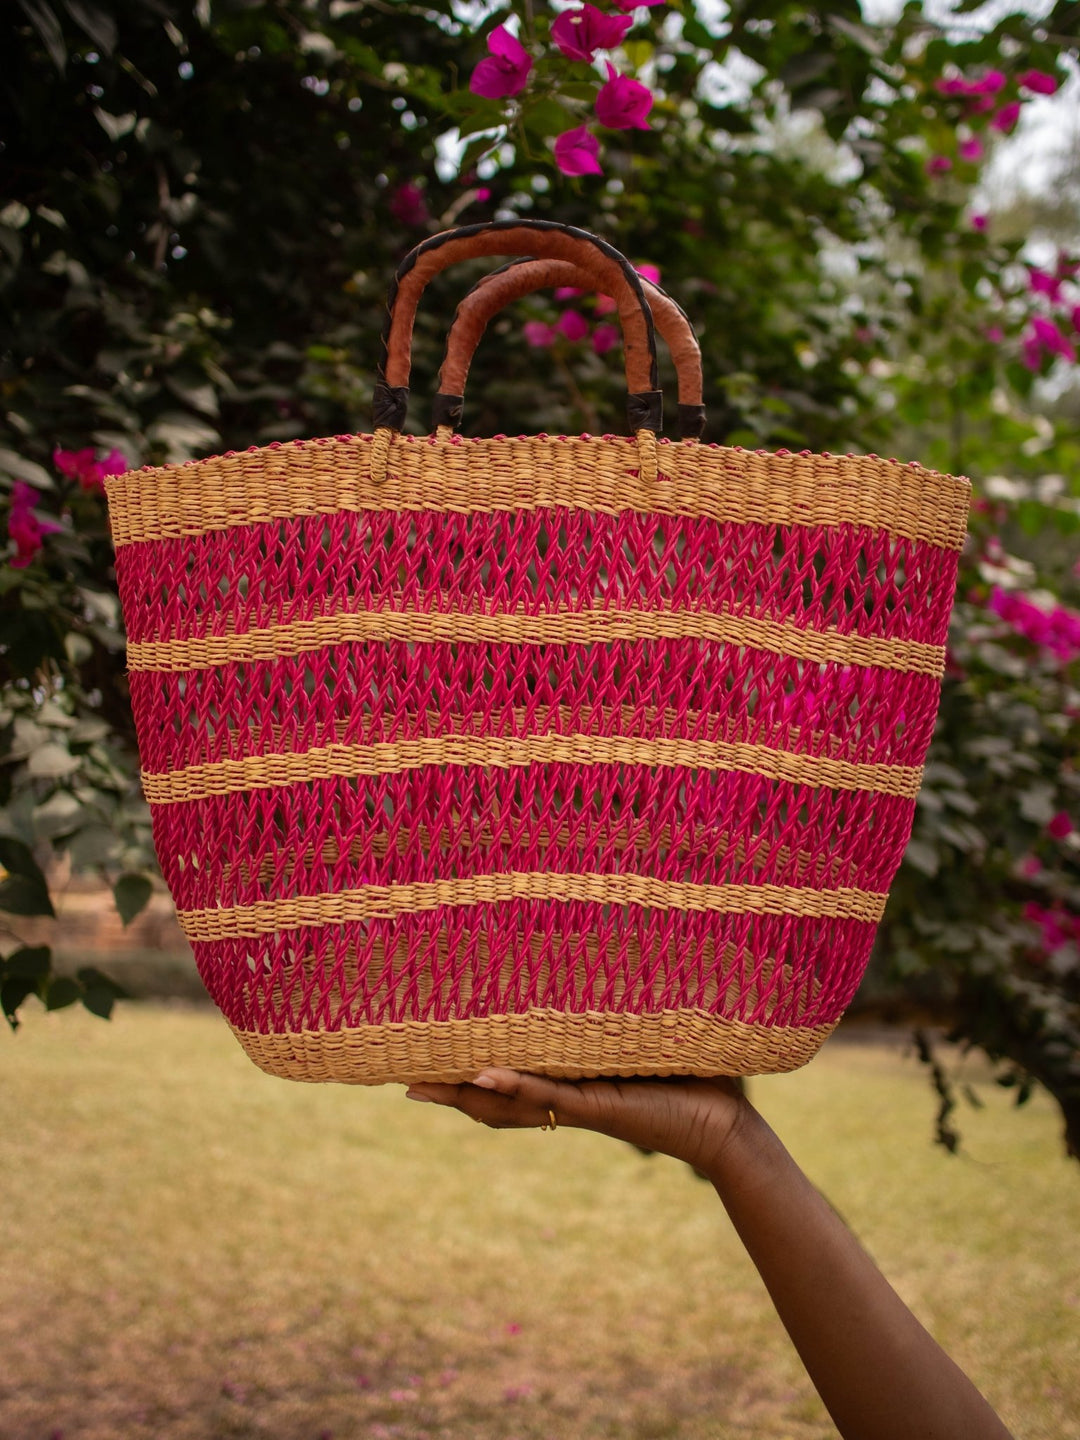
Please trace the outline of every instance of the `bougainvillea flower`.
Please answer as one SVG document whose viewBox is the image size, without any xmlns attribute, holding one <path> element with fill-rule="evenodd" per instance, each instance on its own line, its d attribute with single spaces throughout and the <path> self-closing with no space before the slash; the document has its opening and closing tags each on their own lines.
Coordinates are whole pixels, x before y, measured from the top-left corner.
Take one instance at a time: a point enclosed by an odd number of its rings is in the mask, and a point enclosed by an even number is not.
<svg viewBox="0 0 1080 1440">
<path fill-rule="evenodd" d="M 557 334 L 553 326 L 545 322 L 534 320 L 525 323 L 523 330 L 527 343 L 534 348 L 547 348 L 554 344 Z"/>
<path fill-rule="evenodd" d="M 603 356 L 620 343 L 620 333 L 618 327 L 611 324 L 602 324 L 597 327 L 593 334 L 592 341 L 592 347 L 597 356 Z"/>
<path fill-rule="evenodd" d="M 77 480 L 82 489 L 88 492 L 100 494 L 104 492 L 104 480 L 107 476 L 124 473 L 129 467 L 127 459 L 119 450 L 113 448 L 104 459 L 99 461 L 93 448 L 87 448 L 77 451 L 66 451 L 57 447 L 53 454 L 53 462 L 59 472 L 68 478 Z"/>
<path fill-rule="evenodd" d="M 592 4 L 585 3 L 579 9 L 563 11 L 552 23 L 550 33 L 552 40 L 566 58 L 591 63 L 596 51 L 612 50 L 620 44 L 634 20 L 631 16 L 607 15 Z"/>
<path fill-rule="evenodd" d="M 942 155 L 933 155 L 926 160 L 924 168 L 927 174 L 932 176 L 949 172 L 953 167 L 953 162 L 949 157 Z"/>
<path fill-rule="evenodd" d="M 610 296 L 599 294 L 596 298 L 594 308 L 594 313 L 598 318 L 613 313 L 617 308 L 616 301 Z"/>
<path fill-rule="evenodd" d="M 394 191 L 389 204 L 390 213 L 398 222 L 410 228 L 417 228 L 426 224 L 430 218 L 423 191 L 414 183 L 408 182 L 400 185 Z"/>
<path fill-rule="evenodd" d="M 8 532 L 16 547 L 16 553 L 9 562 L 13 568 L 26 568 L 41 549 L 44 535 L 61 532 L 62 526 L 52 520 L 40 518 L 35 512 L 34 507 L 39 497 L 38 492 L 25 481 L 16 481 L 12 489 L 8 519 Z"/>
<path fill-rule="evenodd" d="M 554 292 L 554 298 L 558 301 L 563 301 L 580 297 L 585 293 L 582 289 L 576 287 L 564 286 L 556 288 Z"/>
<path fill-rule="evenodd" d="M 1071 361 L 1076 361 L 1076 352 L 1072 343 L 1059 328 L 1055 322 L 1042 316 L 1033 316 L 1031 323 L 1033 331 L 1041 344 L 1050 352 L 1059 354 Z"/>
<path fill-rule="evenodd" d="M 1071 316 L 1071 322 L 1074 330 L 1080 333 L 1080 304 L 1072 309 Z"/>
<path fill-rule="evenodd" d="M 643 278 L 654 284 L 659 284 L 660 280 L 660 268 L 647 262 L 640 265 L 635 266 L 637 273 Z"/>
<path fill-rule="evenodd" d="M 1025 72 L 1017 77 L 1018 86 L 1036 93 L 1047 95 L 1054 94 L 1058 87 L 1058 81 L 1054 75 L 1033 69 Z"/>
<path fill-rule="evenodd" d="M 558 136 L 554 143 L 554 157 L 557 165 L 564 174 L 571 176 L 598 175 L 604 173 L 598 161 L 599 141 L 584 125 Z"/>
<path fill-rule="evenodd" d="M 998 70 L 992 70 L 978 80 L 969 81 L 960 76 L 937 80 L 935 88 L 944 95 L 973 97 L 998 94 L 1005 86 L 1008 80 L 1004 73 Z"/>
<path fill-rule="evenodd" d="M 1003 133 L 1008 133 L 1015 126 L 1020 114 L 1022 104 L 1018 101 L 1013 101 L 1001 107 L 993 117 L 990 123 L 993 128 Z"/>
<path fill-rule="evenodd" d="M 556 329 L 568 340 L 575 343 L 584 339 L 589 334 L 589 324 L 586 318 L 581 312 L 570 309 L 563 313 L 556 325 Z"/>
<path fill-rule="evenodd" d="M 654 97 L 647 87 L 629 77 L 620 75 L 609 61 L 607 65 L 608 80 L 599 90 L 595 104 L 596 116 L 605 127 L 619 130 L 636 129 L 647 130 L 651 128 L 646 119 L 654 103 Z"/>
<path fill-rule="evenodd" d="M 988 218 L 985 214 L 978 213 L 971 215 L 971 223 L 973 228 L 980 232 L 986 230 L 988 223 Z"/>
<path fill-rule="evenodd" d="M 631 11 L 639 7 L 653 8 L 665 2 L 665 0 L 614 0 L 618 8 L 625 12 Z"/>
<path fill-rule="evenodd" d="M 1080 615 L 1062 606 L 1056 605 L 1047 611 L 1029 597 L 1018 592 L 1008 592 L 994 586 L 987 607 L 1025 639 L 1047 650 L 1062 663 L 1068 663 L 1080 655 Z"/>
<path fill-rule="evenodd" d="M 479 62 L 470 79 L 469 88 L 471 92 L 485 98 L 501 99 L 516 95 L 525 87 L 533 62 L 527 51 L 503 24 L 493 30 L 487 37 L 489 56 Z"/>
<path fill-rule="evenodd" d="M 1032 292 L 1046 295 L 1053 304 L 1061 299 L 1061 282 L 1059 278 L 1037 268 L 1031 268 L 1029 275 L 1029 284 Z"/>
<path fill-rule="evenodd" d="M 976 162 L 982 159 L 985 153 L 985 148 L 981 139 L 976 136 L 961 141 L 959 145 L 959 153 L 961 158 L 968 162 Z"/>
<path fill-rule="evenodd" d="M 1004 339 L 1004 333 L 1001 327 L 997 325 L 992 325 L 987 327 L 984 333 L 987 340 L 993 343 L 1001 343 Z"/>
<path fill-rule="evenodd" d="M 1067 812 L 1059 811 L 1052 818 L 1047 826 L 1047 832 L 1053 839 L 1063 839 L 1072 833 L 1074 828 L 1073 823 Z"/>
</svg>

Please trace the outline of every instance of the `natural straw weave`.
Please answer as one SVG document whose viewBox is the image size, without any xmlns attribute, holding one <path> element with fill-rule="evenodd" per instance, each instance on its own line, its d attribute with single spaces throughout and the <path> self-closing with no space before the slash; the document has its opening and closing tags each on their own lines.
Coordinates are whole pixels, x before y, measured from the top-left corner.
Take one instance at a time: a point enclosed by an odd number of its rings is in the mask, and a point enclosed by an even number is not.
<svg viewBox="0 0 1080 1440">
<path fill-rule="evenodd" d="M 860 979 L 906 842 L 937 708 L 945 639 L 970 494 L 967 482 L 877 458 L 757 452 L 657 439 L 662 422 L 652 313 L 641 280 L 616 249 L 586 232 L 541 221 L 504 221 L 432 235 L 404 259 L 390 288 L 374 434 L 281 444 L 107 481 L 143 779 L 163 871 L 206 984 L 251 1058 L 274 1075 L 365 1083 L 468 1079 L 492 1062 L 556 1075 L 752 1073 L 791 1069 L 810 1059 L 840 1017 Z M 632 436 L 460 439 L 468 359 L 494 304 L 565 275 L 617 300 Z M 426 283 L 449 264 L 483 255 L 536 257 L 485 282 L 460 308 L 428 439 L 405 437 L 412 319 Z M 701 433 L 700 351 L 686 316 L 653 293 L 680 369 L 682 432 Z"/>
<path fill-rule="evenodd" d="M 488 1062 L 557 1074 L 744 1073 L 792 1069 L 814 1055 L 853 995 L 905 843 L 936 711 L 948 616 L 968 503 L 968 483 L 874 457 L 789 455 L 659 441 L 656 480 L 641 477 L 636 438 L 392 438 L 382 484 L 373 479 L 371 435 L 284 444 L 110 479 L 109 502 L 129 644 L 132 695 L 159 856 L 205 981 L 247 1052 L 265 1070 L 295 1078 L 360 1082 L 467 1078 Z"/>
</svg>

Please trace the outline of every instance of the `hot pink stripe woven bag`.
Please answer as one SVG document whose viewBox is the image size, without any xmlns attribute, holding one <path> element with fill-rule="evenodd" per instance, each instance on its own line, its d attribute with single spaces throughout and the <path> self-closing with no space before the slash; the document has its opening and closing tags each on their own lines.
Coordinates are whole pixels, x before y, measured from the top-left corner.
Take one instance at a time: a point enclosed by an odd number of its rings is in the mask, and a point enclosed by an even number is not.
<svg viewBox="0 0 1080 1440">
<path fill-rule="evenodd" d="M 946 631 L 968 507 L 968 482 L 873 457 L 774 454 L 662 439 L 652 318 L 638 277 L 618 251 L 582 230 L 517 220 L 437 234 L 406 257 L 392 286 L 373 434 L 288 443 L 115 477 L 107 483 L 143 777 L 162 868 L 207 987 L 250 1057 L 271 1074 L 366 1083 L 468 1078 L 491 1062 L 557 1075 L 754 1073 L 794 1068 L 814 1055 L 855 992 L 906 840 L 938 703 Z M 463 438 L 454 431 L 462 396 L 442 395 L 432 436 L 403 435 L 413 314 L 426 282 L 449 263 L 479 255 L 525 255 L 572 265 L 619 305 L 628 387 L 629 435 Z M 680 385 L 697 351 L 691 334 L 681 353 Z"/>
</svg>

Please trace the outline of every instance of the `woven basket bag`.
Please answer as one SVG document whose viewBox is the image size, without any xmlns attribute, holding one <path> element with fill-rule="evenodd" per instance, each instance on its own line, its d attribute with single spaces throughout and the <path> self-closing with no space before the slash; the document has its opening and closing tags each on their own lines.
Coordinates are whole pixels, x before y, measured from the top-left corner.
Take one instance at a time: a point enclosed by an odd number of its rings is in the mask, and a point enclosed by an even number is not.
<svg viewBox="0 0 1080 1440">
<path fill-rule="evenodd" d="M 857 989 L 906 840 L 937 709 L 946 631 L 969 500 L 968 482 L 879 458 L 760 452 L 662 438 L 651 298 L 677 364 L 683 434 L 701 429 L 700 355 L 682 311 L 646 287 L 618 251 L 583 230 L 516 220 L 436 234 L 406 256 L 391 287 L 372 434 L 292 442 L 116 477 L 107 482 L 140 755 L 160 862 L 205 983 L 249 1056 L 272 1075 L 365 1083 L 468 1079 L 492 1062 L 554 1075 L 755 1073 L 795 1069 L 815 1054 Z M 456 433 L 470 357 L 486 322 L 502 303 L 564 278 L 617 301 L 628 390 L 629 435 L 463 438 Z M 449 264 L 483 255 L 532 257 L 487 279 L 458 311 L 430 436 L 404 435 L 413 320 L 425 284 Z"/>
</svg>

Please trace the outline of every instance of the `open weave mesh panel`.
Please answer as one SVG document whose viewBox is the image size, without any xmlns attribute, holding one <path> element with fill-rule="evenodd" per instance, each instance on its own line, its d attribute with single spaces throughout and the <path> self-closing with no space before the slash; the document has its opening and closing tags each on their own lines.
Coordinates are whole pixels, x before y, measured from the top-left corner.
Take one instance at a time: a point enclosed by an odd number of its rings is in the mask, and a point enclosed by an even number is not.
<svg viewBox="0 0 1080 1440">
<path fill-rule="evenodd" d="M 412 503 L 294 503 L 295 514 L 265 513 L 266 465 L 281 469 L 281 447 L 168 471 L 134 473 L 109 486 L 141 756 L 161 864 L 209 991 L 240 1034 L 267 1037 L 467 1021 L 537 1015 L 711 1016 L 737 1026 L 827 1032 L 849 1002 L 863 972 L 890 883 L 908 840 L 920 774 L 935 718 L 966 490 L 959 482 L 908 473 L 927 513 L 942 482 L 945 543 L 923 522 L 815 523 L 813 493 L 794 522 L 790 480 L 777 465 L 775 519 L 717 519 L 712 501 L 675 513 L 512 500 L 451 510 L 418 491 Z M 866 483 L 893 487 L 900 467 L 867 460 Z M 723 456 L 716 484 L 729 483 L 733 452 L 693 446 L 698 457 Z M 226 474 L 235 511 L 222 518 L 215 477 Z M 356 438 L 341 442 L 344 473 L 356 468 Z M 283 446 L 301 476 L 309 449 Z M 617 457 L 632 484 L 633 442 Z M 146 474 L 171 480 L 151 493 Z M 550 1065 L 573 1074 L 572 1055 Z"/>
</svg>

